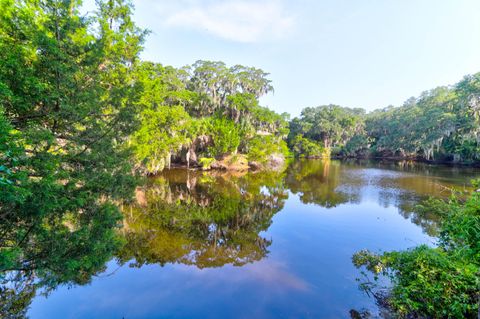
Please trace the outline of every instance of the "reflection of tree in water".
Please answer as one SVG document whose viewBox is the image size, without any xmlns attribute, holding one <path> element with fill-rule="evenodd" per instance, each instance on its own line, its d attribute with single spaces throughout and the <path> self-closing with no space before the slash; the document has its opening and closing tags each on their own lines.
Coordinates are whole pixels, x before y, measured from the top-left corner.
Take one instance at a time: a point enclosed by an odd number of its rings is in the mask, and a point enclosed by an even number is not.
<svg viewBox="0 0 480 319">
<path fill-rule="evenodd" d="M 321 160 L 300 160 L 293 163 L 289 168 L 286 179 L 286 183 L 292 193 L 296 194 L 300 192 L 300 198 L 303 203 L 313 203 L 328 208 L 336 207 L 337 205 L 349 202 L 354 202 L 358 201 L 358 194 L 353 187 L 346 188 L 348 181 L 343 180 L 344 175 L 344 168 L 339 161 Z M 350 182 L 354 187 L 357 180 L 352 178 Z M 339 189 L 341 185 L 343 189 Z"/>
<path fill-rule="evenodd" d="M 118 224 L 120 215 L 117 209 L 112 205 L 107 204 L 98 206 L 92 205 L 89 209 L 85 209 L 82 214 L 72 214 L 44 217 L 31 215 L 13 218 L 4 218 L 0 226 L 0 318 L 24 318 L 27 310 L 34 297 L 40 293 L 47 294 L 61 285 L 72 285 L 89 283 L 93 275 L 104 271 L 107 263 L 120 246 L 120 242 L 115 229 Z"/>
<path fill-rule="evenodd" d="M 403 200 L 399 205 L 398 208 L 399 213 L 406 219 L 408 219 L 415 224 L 421 227 L 423 231 L 427 234 L 431 236 L 439 236 L 438 232 L 440 224 L 441 217 L 433 212 L 426 213 L 417 211 L 417 205 L 422 202 L 426 198 L 421 198 L 412 194 L 405 194 L 408 198 Z"/>
<path fill-rule="evenodd" d="M 397 174 L 385 174 L 375 180 L 375 184 L 379 190 L 378 195 L 379 204 L 385 207 L 393 206 L 398 208 L 398 213 L 415 224 L 421 227 L 425 233 L 431 236 L 437 236 L 439 227 L 440 217 L 433 212 L 420 212 L 416 206 L 431 197 L 440 198 L 446 198 L 450 196 L 453 191 L 457 192 L 470 189 L 455 183 L 451 176 L 455 177 L 455 170 L 439 169 L 432 168 L 422 171 L 427 176 L 418 175 L 420 169 L 411 163 L 398 162 L 395 167 L 390 163 L 386 165 Z M 376 163 L 380 168 L 384 168 L 383 165 Z M 418 164 L 421 168 L 426 165 Z"/>
<path fill-rule="evenodd" d="M 447 197 L 451 188 L 461 190 L 465 175 L 459 181 L 455 170 L 428 168 L 426 174 L 418 174 L 416 166 L 378 163 L 365 163 L 309 160 L 294 162 L 285 173 L 264 172 L 244 175 L 190 172 L 183 170 L 167 171 L 137 193 L 138 204 L 124 208 L 125 227 L 120 233 L 125 245 L 121 250 L 116 227 L 121 217 L 113 205 L 101 201 L 93 205 L 82 205 L 83 209 L 80 214 L 61 213 L 44 216 L 37 214 L 44 205 L 66 205 L 75 200 L 82 201 L 81 197 L 72 196 L 63 204 L 61 195 L 56 201 L 45 199 L 38 203 L 27 202 L 21 214 L 10 214 L 15 207 L 3 206 L 0 211 L 0 318 L 21 318 L 33 298 L 40 292 L 47 293 L 59 285 L 87 284 L 94 275 L 104 270 L 106 262 L 114 255 L 123 263 L 133 259 L 136 266 L 151 263 L 181 263 L 201 267 L 217 267 L 227 264 L 240 265 L 262 259 L 267 253 L 271 241 L 260 234 L 270 227 L 273 215 L 281 210 L 287 198 L 287 189 L 298 195 L 304 203 L 312 203 L 325 207 L 334 207 L 343 203 L 355 203 L 366 195 L 384 207 L 396 206 L 400 214 L 420 226 L 430 235 L 436 235 L 438 216 L 419 214 L 413 209 L 420 201 L 429 197 Z"/>
<path fill-rule="evenodd" d="M 11 274 L 13 276 L 22 276 L 21 278 L 8 278 L 8 283 L 6 282 L 0 289 L 0 316 L 3 318 L 26 318 L 26 313 L 30 304 L 36 293 L 35 286 L 32 282 L 32 278 L 23 277 L 20 273 L 15 275 Z"/>
<path fill-rule="evenodd" d="M 240 176 L 226 175 L 222 176 L 181 170 L 172 170 L 155 179 L 146 187 L 138 192 L 139 204 L 125 208 L 125 227 L 123 233 L 128 243 L 118 256 L 122 263 L 135 258 L 134 266 L 153 263 L 181 263 L 189 265 L 195 265 L 200 268 L 222 266 L 226 264 L 241 265 L 262 259 L 267 253 L 271 241 L 261 236 L 260 232 L 265 231 L 269 228 L 273 215 L 282 209 L 287 196 L 283 186 L 283 176 L 279 173 L 265 172 Z"/>
<path fill-rule="evenodd" d="M 418 204 L 430 197 L 446 198 L 450 195 L 452 190 L 458 191 L 471 190 L 463 185 L 464 181 L 469 179 L 465 176 L 458 178 L 458 169 L 445 167 L 432 167 L 427 165 L 405 161 L 395 162 L 362 161 L 354 160 L 341 161 L 315 160 L 300 160 L 293 163 L 287 171 L 286 184 L 292 193 L 299 194 L 302 203 L 313 203 L 327 208 L 331 208 L 346 203 L 358 203 L 364 195 L 376 200 L 378 204 L 386 208 L 394 206 L 402 216 L 420 227 L 429 235 L 436 236 L 438 227 L 439 217 L 432 213 L 419 213 L 416 208 Z"/>
</svg>

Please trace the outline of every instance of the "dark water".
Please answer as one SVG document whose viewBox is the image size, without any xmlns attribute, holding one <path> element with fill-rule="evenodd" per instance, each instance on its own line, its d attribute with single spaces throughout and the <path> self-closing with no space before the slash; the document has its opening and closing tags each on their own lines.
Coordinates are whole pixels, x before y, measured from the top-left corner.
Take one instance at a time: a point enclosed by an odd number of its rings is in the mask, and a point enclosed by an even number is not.
<svg viewBox="0 0 480 319">
<path fill-rule="evenodd" d="M 368 309 L 374 314 L 378 312 L 375 302 L 358 289 L 359 271 L 351 264 L 351 256 L 360 249 L 379 251 L 408 248 L 422 243 L 435 244 L 435 217 L 417 216 L 412 211 L 413 206 L 427 196 L 447 196 L 450 188 L 465 189 L 472 178 L 479 175 L 479 170 L 396 163 L 364 163 L 308 160 L 295 162 L 283 173 L 217 174 L 180 170 L 169 171 L 151 181 L 148 186 L 137 192 L 138 204 L 124 208 L 125 226 L 122 232 L 126 245 L 109 263 L 107 271 L 94 277 L 90 284 L 68 288 L 60 287 L 47 297 L 40 296 L 35 299 L 29 311 L 30 318 L 349 318 L 351 309 Z"/>
</svg>

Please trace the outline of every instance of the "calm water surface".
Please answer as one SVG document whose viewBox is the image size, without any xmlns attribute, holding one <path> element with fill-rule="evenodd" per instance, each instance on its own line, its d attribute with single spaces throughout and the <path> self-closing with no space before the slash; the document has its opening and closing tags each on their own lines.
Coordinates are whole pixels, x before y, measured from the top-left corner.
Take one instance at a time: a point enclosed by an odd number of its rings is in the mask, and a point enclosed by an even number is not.
<svg viewBox="0 0 480 319">
<path fill-rule="evenodd" d="M 427 166 L 404 163 L 350 162 L 304 160 L 292 163 L 283 173 L 252 173 L 246 174 L 206 173 L 182 170 L 171 170 L 150 181 L 149 185 L 137 191 L 137 204 L 124 208 L 125 220 L 122 232 L 127 244 L 109 263 L 107 271 L 94 277 L 91 283 L 85 286 L 61 287 L 46 297 L 40 296 L 35 299 L 29 311 L 30 318 L 349 318 L 350 309 L 367 309 L 374 314 L 378 312 L 375 302 L 358 289 L 359 272 L 351 263 L 352 254 L 361 249 L 376 251 L 404 249 L 423 243 L 435 244 L 435 218 L 417 216 L 411 211 L 414 205 L 428 196 L 447 196 L 450 188 L 465 189 L 472 178 L 480 176 L 480 171 L 472 169 Z"/>
</svg>

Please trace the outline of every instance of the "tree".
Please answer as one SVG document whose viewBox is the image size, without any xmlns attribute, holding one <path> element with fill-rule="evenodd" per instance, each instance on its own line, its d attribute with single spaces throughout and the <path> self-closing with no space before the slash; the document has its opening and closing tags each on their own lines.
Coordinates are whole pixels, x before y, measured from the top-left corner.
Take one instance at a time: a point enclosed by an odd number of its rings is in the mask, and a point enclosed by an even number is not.
<svg viewBox="0 0 480 319">
<path fill-rule="evenodd" d="M 253 148 L 248 145 L 261 141 L 282 146 L 284 138 L 288 135 L 288 123 L 285 117 L 259 105 L 259 98 L 273 89 L 267 78 L 268 74 L 258 69 L 236 65 L 229 68 L 223 62 L 205 61 L 198 61 L 192 65 L 178 69 L 148 62 L 140 63 L 136 69 L 137 80 L 142 88 L 142 95 L 137 105 L 140 127 L 132 136 L 130 143 L 134 149 L 138 168 L 147 173 L 158 173 L 173 160 L 188 164 L 199 164 L 200 159 L 209 163 L 213 162 L 213 157 L 220 158 L 231 153 L 246 153 Z M 261 152 L 266 156 L 260 160 L 265 161 L 272 154 Z M 278 150 L 283 148 L 269 147 L 270 150 Z"/>
<path fill-rule="evenodd" d="M 364 110 L 345 108 L 335 105 L 328 105 L 313 108 L 309 107 L 302 110 L 300 118 L 293 119 L 290 124 L 289 146 L 297 148 L 297 155 L 300 156 L 303 150 L 310 149 L 308 157 L 315 153 L 322 153 L 325 149 L 329 157 L 329 152 L 332 147 L 339 147 L 344 145 L 352 136 L 363 132 L 363 122 Z M 322 142 L 322 150 L 314 145 Z"/>
<path fill-rule="evenodd" d="M 8 279 L 5 275 L 15 272 L 22 278 L 35 278 L 36 287 L 50 287 L 71 282 L 87 282 L 92 274 L 102 270 L 106 262 L 119 245 L 115 230 L 119 225 L 121 215 L 115 203 L 131 197 L 135 182 L 129 162 L 130 152 L 124 143 L 136 127 L 135 112 L 140 89 L 133 76 L 145 32 L 135 26 L 131 19 L 132 7 L 129 2 L 121 0 L 98 1 L 98 11 L 95 16 L 83 17 L 79 12 L 80 1 L 43 0 L 39 1 L 27 0 L 23 1 L 1 0 L 0 25 L 0 123 L 1 137 L 0 156 L 3 160 L 0 175 L 2 189 L 0 197 L 0 270 L 2 279 Z"/>
<path fill-rule="evenodd" d="M 182 71 L 149 62 L 142 62 L 137 66 L 135 76 L 142 89 L 142 94 L 137 105 L 137 117 L 140 123 L 138 128 L 132 135 L 129 142 L 133 149 L 138 169 L 150 174 L 155 174 L 170 165 L 172 155 L 176 153 L 191 142 L 191 135 L 196 134 L 192 130 L 192 120 L 183 107 L 193 98 L 191 92 L 187 91 L 185 84 L 181 79 Z"/>
</svg>

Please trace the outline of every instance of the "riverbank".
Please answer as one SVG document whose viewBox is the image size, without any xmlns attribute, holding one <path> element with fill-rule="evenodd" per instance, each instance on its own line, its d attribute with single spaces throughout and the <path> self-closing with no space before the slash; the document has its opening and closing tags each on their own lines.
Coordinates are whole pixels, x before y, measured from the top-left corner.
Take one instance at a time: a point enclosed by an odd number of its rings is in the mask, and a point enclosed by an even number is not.
<svg viewBox="0 0 480 319">
<path fill-rule="evenodd" d="M 199 164 L 187 165 L 184 163 L 172 163 L 170 168 L 178 168 L 194 170 L 230 172 L 243 172 L 269 170 L 279 171 L 284 169 L 288 163 L 295 159 L 292 157 L 275 156 L 264 162 L 248 161 L 245 155 L 241 154 L 227 156 L 219 160 L 212 161 L 211 165 L 206 167 Z M 390 163 L 403 163 L 403 165 L 418 164 L 422 164 L 435 166 L 467 168 L 480 168 L 480 163 L 450 162 L 452 161 L 429 161 L 421 158 L 401 157 L 356 157 L 334 156 L 328 158 L 311 156 L 301 158 L 307 160 L 325 160 L 323 161 L 336 160 L 346 162 L 351 161 L 357 163 L 368 161 Z"/>
<path fill-rule="evenodd" d="M 437 165 L 453 167 L 473 167 L 477 168 L 480 167 L 480 162 L 460 162 L 456 161 L 436 160 L 427 160 L 423 158 L 413 157 L 385 156 L 387 157 L 377 156 L 364 157 L 340 156 L 333 156 L 329 159 L 344 160 L 366 160 L 383 161 L 387 161 L 391 162 L 398 161 L 421 163 L 432 165 Z"/>
<path fill-rule="evenodd" d="M 281 154 L 278 153 L 272 154 L 262 161 L 249 161 L 247 155 L 238 153 L 236 154 L 229 154 L 217 159 L 201 159 L 197 162 L 188 165 L 182 162 L 172 163 L 171 168 L 183 168 L 188 169 L 209 171 L 209 170 L 232 171 L 250 171 L 273 170 L 277 171 L 283 169 L 287 162 L 287 158 Z"/>
</svg>

